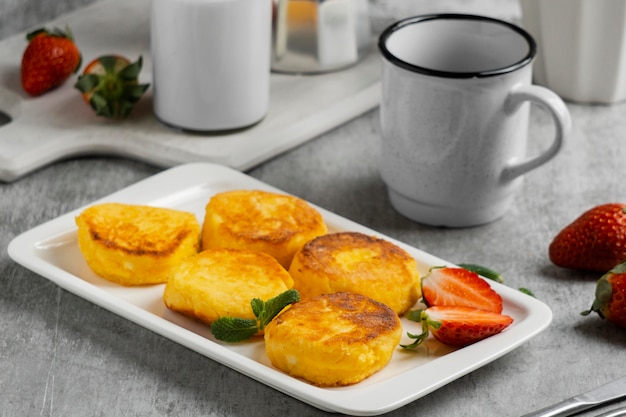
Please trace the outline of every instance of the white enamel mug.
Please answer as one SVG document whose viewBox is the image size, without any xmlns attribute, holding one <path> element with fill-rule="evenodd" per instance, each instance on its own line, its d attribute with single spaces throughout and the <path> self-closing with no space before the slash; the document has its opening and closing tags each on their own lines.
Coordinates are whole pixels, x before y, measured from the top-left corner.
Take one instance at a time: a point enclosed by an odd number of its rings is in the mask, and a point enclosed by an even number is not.
<svg viewBox="0 0 626 417">
<path fill-rule="evenodd" d="M 391 204 L 398 212 L 415 221 L 434 226 L 463 227 L 484 224 L 500 218 L 510 207 L 524 174 L 544 164 L 557 155 L 570 131 L 571 120 L 566 106 L 556 94 L 544 87 L 531 85 L 533 59 L 536 52 L 536 44 L 530 35 L 519 27 L 503 21 L 480 16 L 448 14 L 411 17 L 393 24 L 380 35 L 379 43 L 383 64 L 382 86 L 383 96 L 380 108 L 381 137 L 380 172 L 387 187 Z M 533 156 L 526 156 L 526 150 L 530 102 L 548 111 L 555 125 L 555 134 L 543 152 Z"/>
<path fill-rule="evenodd" d="M 220 131 L 248 127 L 257 123 L 265 117 L 269 106 L 271 38 L 271 5 L 268 1 L 256 0 L 152 0 L 151 51 L 153 67 L 154 109 L 156 117 L 166 124 L 179 128 L 197 131 Z"/>
</svg>

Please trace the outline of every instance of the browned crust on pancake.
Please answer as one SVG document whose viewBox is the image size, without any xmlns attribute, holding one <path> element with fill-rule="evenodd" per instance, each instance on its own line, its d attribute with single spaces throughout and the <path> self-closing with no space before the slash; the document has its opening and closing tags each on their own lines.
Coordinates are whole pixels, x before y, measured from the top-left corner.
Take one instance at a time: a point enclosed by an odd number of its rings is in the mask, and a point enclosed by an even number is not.
<svg viewBox="0 0 626 417">
<path fill-rule="evenodd" d="M 103 203 L 86 208 L 76 219 L 79 248 L 90 268 L 101 277 L 125 285 L 145 285 L 165 282 L 172 267 L 187 257 L 196 254 L 199 248 L 200 226 L 193 213 L 176 210 L 150 206 L 115 203 Z"/>
<path fill-rule="evenodd" d="M 289 270 L 294 280 L 294 288 L 298 290 L 303 297 L 315 296 L 320 294 L 343 291 L 357 292 L 384 303 L 394 309 L 400 315 L 417 302 L 419 295 L 419 276 L 415 259 L 402 248 L 386 240 L 356 232 L 339 232 L 318 237 L 310 241 L 295 255 Z"/>
<path fill-rule="evenodd" d="M 393 310 L 385 305 L 362 295 L 348 292 L 338 292 L 305 299 L 293 305 L 273 320 L 265 329 L 266 351 L 273 365 L 279 369 L 295 377 L 300 378 L 319 386 L 339 386 L 355 384 L 384 368 L 391 358 L 401 338 L 402 328 L 399 318 Z"/>
<path fill-rule="evenodd" d="M 217 194 L 211 198 L 207 205 L 202 233 L 202 249 L 230 248 L 254 250 L 267 253 L 273 256 L 287 269 L 293 256 L 308 240 L 326 233 L 327 229 L 321 214 L 302 199 L 292 196 L 258 190 L 235 190 Z"/>
</svg>

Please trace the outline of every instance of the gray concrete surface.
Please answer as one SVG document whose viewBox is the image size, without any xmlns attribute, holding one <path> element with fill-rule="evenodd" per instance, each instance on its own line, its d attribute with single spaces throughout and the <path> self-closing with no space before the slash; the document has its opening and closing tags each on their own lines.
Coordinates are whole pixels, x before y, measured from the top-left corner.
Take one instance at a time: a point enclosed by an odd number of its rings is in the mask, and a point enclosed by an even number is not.
<svg viewBox="0 0 626 417">
<path fill-rule="evenodd" d="M 453 262 L 475 262 L 502 271 L 508 286 L 529 288 L 554 311 L 554 319 L 548 330 L 505 356 L 393 412 L 391 416 L 518 416 L 622 376 L 626 359 L 626 332 L 596 318 L 578 315 L 592 300 L 597 274 L 572 272 L 551 265 L 547 255 L 548 244 L 559 230 L 591 205 L 626 200 L 626 104 L 591 106 L 568 103 L 573 119 L 573 134 L 562 153 L 551 163 L 528 175 L 514 207 L 503 219 L 485 226 L 466 229 L 429 228 L 406 220 L 390 207 L 375 163 L 379 134 L 377 109 L 249 171 L 250 175 L 343 216 Z M 161 169 L 123 158 L 87 157 L 67 160 L 39 170 L 11 184 L 0 184 L 0 417 L 43 416 L 320 416 L 328 414 L 283 394 L 98 307 L 10 261 L 5 248 L 15 236 L 35 226 L 156 173 Z M 53 17 L 60 9 L 45 0 L 27 2 L 0 0 L 0 35 L 6 37 Z M 463 1 L 439 2 L 438 7 L 498 15 L 516 20 L 517 7 L 513 1 Z M 411 12 L 409 0 L 394 5 L 376 0 L 372 14 L 378 24 Z M 543 146 L 542 138 L 552 132 L 546 115 L 533 110 L 530 152 Z M 56 2 L 64 5 L 64 10 L 87 2 Z"/>
</svg>

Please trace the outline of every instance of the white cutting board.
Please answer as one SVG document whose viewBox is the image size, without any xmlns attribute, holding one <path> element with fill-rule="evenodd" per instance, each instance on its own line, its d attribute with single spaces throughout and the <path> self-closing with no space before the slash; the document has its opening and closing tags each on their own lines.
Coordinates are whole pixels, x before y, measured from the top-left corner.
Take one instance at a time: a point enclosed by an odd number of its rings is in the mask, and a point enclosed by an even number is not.
<svg viewBox="0 0 626 417">
<path fill-rule="evenodd" d="M 319 135 L 377 106 L 380 100 L 380 61 L 375 48 L 358 64 L 346 70 L 319 75 L 271 74 L 270 110 L 264 120 L 249 129 L 227 134 L 203 135 L 178 131 L 161 124 L 152 113 L 152 87 L 136 106 L 128 120 L 114 121 L 96 116 L 73 87 L 76 78 L 72 78 L 59 88 L 39 97 L 32 98 L 22 91 L 19 76 L 21 57 L 26 46 L 25 33 L 0 41 L 0 111 L 10 116 L 13 121 L 0 127 L 0 181 L 10 182 L 40 167 L 60 159 L 80 155 L 107 154 L 134 158 L 163 167 L 198 161 L 214 162 L 240 170 L 245 170 Z M 151 0 L 105 0 L 50 22 L 44 26 L 70 27 L 83 56 L 84 64 L 103 54 L 118 53 L 134 60 L 141 54 L 145 62 L 139 81 L 151 83 L 150 32 Z"/>
</svg>

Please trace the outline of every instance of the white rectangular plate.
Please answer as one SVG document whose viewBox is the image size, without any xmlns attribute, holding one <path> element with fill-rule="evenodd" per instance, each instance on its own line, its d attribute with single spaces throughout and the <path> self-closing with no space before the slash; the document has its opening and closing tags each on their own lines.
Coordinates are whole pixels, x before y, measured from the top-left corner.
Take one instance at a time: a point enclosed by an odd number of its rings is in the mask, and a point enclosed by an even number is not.
<svg viewBox="0 0 626 417">
<path fill-rule="evenodd" d="M 388 412 L 415 400 L 511 351 L 546 328 L 552 319 L 551 309 L 543 303 L 518 291 L 494 282 L 490 283 L 503 297 L 504 313 L 514 317 L 514 323 L 502 333 L 467 347 L 455 350 L 430 339 L 416 351 L 404 351 L 399 347 L 387 367 L 359 384 L 338 388 L 319 388 L 289 376 L 274 368 L 266 357 L 262 340 L 230 345 L 215 341 L 208 327 L 168 310 L 162 300 L 163 285 L 132 288 L 117 285 L 100 278 L 90 271 L 78 249 L 74 218 L 85 208 L 80 208 L 21 234 L 10 243 L 8 250 L 12 259 L 69 291 L 134 322 L 276 389 L 323 410 L 355 415 L 376 415 Z M 206 203 L 216 193 L 233 189 L 259 189 L 281 192 L 268 185 L 227 167 L 205 163 L 184 165 L 165 171 L 95 202 L 113 201 L 134 204 L 144 204 L 190 211 L 202 222 Z M 416 258 L 422 275 L 432 266 L 450 263 L 317 207 L 322 214 L 331 232 L 349 230 L 379 236 L 404 248 Z M 403 320 L 404 331 L 419 332 L 419 324 Z"/>
</svg>

